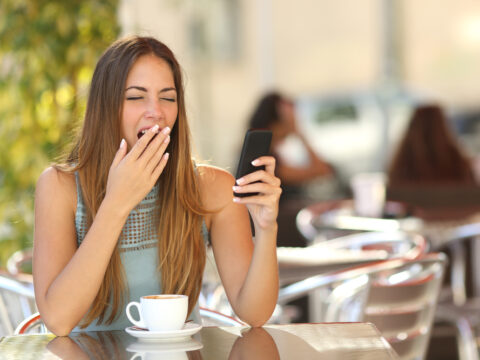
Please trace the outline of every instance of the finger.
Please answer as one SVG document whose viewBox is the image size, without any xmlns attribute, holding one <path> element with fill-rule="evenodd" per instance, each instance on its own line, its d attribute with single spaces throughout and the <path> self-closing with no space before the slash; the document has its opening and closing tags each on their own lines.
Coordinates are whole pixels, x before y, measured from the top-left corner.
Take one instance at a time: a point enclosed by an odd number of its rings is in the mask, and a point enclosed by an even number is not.
<svg viewBox="0 0 480 360">
<path fill-rule="evenodd" d="M 135 144 L 131 150 L 130 153 L 133 158 L 134 159 L 138 159 L 143 153 L 147 147 L 150 142 L 159 131 L 159 128 L 158 124 L 148 130 Z"/>
<path fill-rule="evenodd" d="M 125 139 L 122 138 L 120 145 L 112 162 L 112 167 L 114 167 L 118 166 L 118 165 L 125 156 L 127 152 L 127 148 Z"/>
<path fill-rule="evenodd" d="M 274 173 L 276 162 L 275 158 L 271 156 L 262 156 L 252 161 L 252 165 L 257 166 L 265 166 L 265 170 L 269 173 L 273 175 L 274 175 Z"/>
<path fill-rule="evenodd" d="M 152 144 L 153 148 L 157 148 L 155 152 L 154 151 L 152 155 L 145 168 L 151 172 L 155 171 L 154 170 L 157 166 L 165 152 L 170 141 L 170 136 L 166 135 L 166 136 L 163 141 L 158 144 L 153 145 Z M 157 138 L 153 140 L 157 142 Z M 148 151 L 152 151 L 149 149 L 145 150 Z"/>
<path fill-rule="evenodd" d="M 145 166 L 150 168 L 151 171 L 158 162 L 167 148 L 170 141 L 170 128 L 166 127 L 155 137 L 147 147 L 144 152 L 141 156 L 145 161 Z"/>
<path fill-rule="evenodd" d="M 169 157 L 169 153 L 164 153 L 154 170 L 152 174 L 155 180 L 156 182 L 157 180 L 163 171 L 168 161 Z"/>
<path fill-rule="evenodd" d="M 264 195 L 275 194 L 280 193 L 281 189 L 277 187 L 267 184 L 259 182 L 260 183 L 254 183 L 242 186 L 233 186 L 233 191 L 236 193 L 260 193 Z"/>
<path fill-rule="evenodd" d="M 270 207 L 271 207 L 273 211 L 277 206 L 277 201 L 270 196 L 256 195 L 251 195 L 253 196 L 241 197 L 233 197 L 233 202 L 240 204 L 249 205 L 258 205 Z"/>
<path fill-rule="evenodd" d="M 275 186 L 279 187 L 281 183 L 280 179 L 265 170 L 259 170 L 252 173 L 246 175 L 241 178 L 237 179 L 236 182 L 239 185 L 244 185 L 259 181 Z"/>
</svg>

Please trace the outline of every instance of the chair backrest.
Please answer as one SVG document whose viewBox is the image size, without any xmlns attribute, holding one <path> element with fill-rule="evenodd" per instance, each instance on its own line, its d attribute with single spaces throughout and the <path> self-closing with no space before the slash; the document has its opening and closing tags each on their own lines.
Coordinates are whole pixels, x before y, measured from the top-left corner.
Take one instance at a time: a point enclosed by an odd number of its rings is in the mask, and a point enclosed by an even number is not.
<svg viewBox="0 0 480 360">
<path fill-rule="evenodd" d="M 8 335 L 13 334 L 16 325 L 37 311 L 34 295 L 33 284 L 20 282 L 14 278 L 4 276 L 0 276 L 0 335 Z"/>
<path fill-rule="evenodd" d="M 299 211 L 296 217 L 296 226 L 300 233 L 308 240 L 312 241 L 319 233 L 318 229 L 315 225 L 315 220 L 317 216 L 324 213 L 335 209 L 340 208 L 347 206 L 351 206 L 351 201 L 347 200 L 336 200 L 332 201 L 328 201 L 316 203 L 309 206 Z"/>
<path fill-rule="evenodd" d="M 320 236 L 326 240 L 362 231 L 388 232 L 389 231 L 417 231 L 421 228 L 422 222 L 419 218 L 409 217 L 405 211 L 405 207 L 402 203 L 389 201 L 385 205 L 386 213 L 391 213 L 399 218 L 393 218 L 391 214 L 388 218 L 379 218 L 358 216 L 354 212 L 353 200 L 336 200 L 338 201 L 321 202 L 310 205 L 299 211 L 296 217 L 296 226 L 299 232 L 309 241 L 313 241 Z"/>
<path fill-rule="evenodd" d="M 355 274 L 341 271 L 333 274 L 319 275 L 308 278 L 280 289 L 277 303 L 281 308 L 288 302 L 309 294 L 316 293 L 315 306 L 310 306 L 310 322 L 357 322 L 362 320 L 370 285 L 371 283 L 368 275 L 364 274 Z M 284 319 L 279 309 L 280 314 L 276 314 L 269 322 L 276 322 L 276 319 Z"/>
<path fill-rule="evenodd" d="M 332 273 L 319 275 L 295 283 L 281 289 L 279 293 L 279 305 L 308 294 L 310 295 L 310 322 L 363 321 L 369 321 L 375 324 L 397 352 L 405 359 L 421 359 L 425 355 L 431 331 L 435 309 L 441 286 L 447 257 L 443 254 L 436 254 L 430 253 L 415 259 L 405 259 L 399 258 L 370 263 Z M 368 277 L 368 286 L 359 291 L 358 283 L 362 277 Z M 331 296 L 340 286 L 344 287 L 339 291 L 350 296 L 343 297 Z M 336 309 L 347 309 L 347 318 L 341 318 L 342 313 Z M 349 304 L 355 304 L 353 312 L 349 313 Z M 348 281 L 357 278 L 357 283 Z"/>
<path fill-rule="evenodd" d="M 374 323 L 383 335 L 401 357 L 405 359 L 424 359 L 427 350 L 434 319 L 435 311 L 442 284 L 447 259 L 445 255 L 440 253 L 432 253 L 415 260 L 392 260 L 398 262 L 398 266 L 384 269 L 373 267 L 371 275 L 372 283 L 366 307 L 364 320 Z"/>
<path fill-rule="evenodd" d="M 14 332 L 14 335 L 35 334 L 42 333 L 47 333 L 49 332 L 46 327 L 38 312 L 31 315 L 26 318 L 20 323 L 19 323 Z"/>
<path fill-rule="evenodd" d="M 325 241 L 319 241 L 310 247 L 317 251 L 322 249 L 329 250 L 340 250 L 363 251 L 367 255 L 369 251 L 385 251 L 385 259 L 399 258 L 414 259 L 419 257 L 427 251 L 427 241 L 422 235 L 400 231 L 393 231 L 375 232 L 371 232 L 362 232 L 348 235 Z"/>
</svg>

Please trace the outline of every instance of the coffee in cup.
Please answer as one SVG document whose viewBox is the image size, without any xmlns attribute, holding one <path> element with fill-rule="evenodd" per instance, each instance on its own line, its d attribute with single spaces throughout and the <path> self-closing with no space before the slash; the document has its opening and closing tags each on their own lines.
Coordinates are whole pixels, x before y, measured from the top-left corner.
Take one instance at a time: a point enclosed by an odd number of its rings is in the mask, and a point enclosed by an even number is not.
<svg viewBox="0 0 480 360">
<path fill-rule="evenodd" d="M 140 299 L 140 303 L 134 301 L 129 303 L 126 308 L 126 314 L 129 320 L 136 326 L 147 329 L 150 331 L 170 331 L 182 329 L 187 317 L 188 309 L 188 296 L 184 295 L 168 294 L 163 295 L 152 295 L 142 296 Z M 136 307 L 138 311 L 140 318 L 139 320 L 135 320 L 130 312 L 131 307 Z"/>
</svg>

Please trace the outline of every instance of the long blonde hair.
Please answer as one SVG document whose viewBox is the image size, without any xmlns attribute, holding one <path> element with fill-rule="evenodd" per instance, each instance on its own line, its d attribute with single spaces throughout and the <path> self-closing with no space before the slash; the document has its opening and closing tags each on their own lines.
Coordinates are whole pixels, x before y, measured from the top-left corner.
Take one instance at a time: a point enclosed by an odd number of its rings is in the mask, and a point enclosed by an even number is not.
<svg viewBox="0 0 480 360">
<path fill-rule="evenodd" d="M 73 148 L 63 165 L 56 166 L 63 171 L 78 172 L 87 215 L 87 221 L 90 226 L 105 195 L 109 169 L 122 138 L 120 126 L 126 79 L 130 69 L 139 57 L 148 54 L 152 54 L 168 63 L 172 71 L 177 93 L 178 117 L 170 135 L 171 140 L 167 150 L 170 154 L 170 158 L 159 180 L 160 191 L 158 200 L 162 209 L 159 221 L 158 248 L 159 267 L 163 292 L 189 295 L 189 314 L 193 309 L 200 292 L 205 261 L 205 247 L 201 233 L 202 217 L 208 212 L 203 208 L 191 153 L 190 133 L 186 117 L 184 91 L 180 66 L 171 50 L 155 38 L 134 36 L 119 40 L 112 44 L 99 59 L 93 75 L 83 127 Z M 125 274 L 117 246 L 112 255 L 99 291 L 81 326 L 86 327 L 97 317 L 99 322 L 112 323 L 124 305 L 123 296 L 126 291 Z M 111 300 L 112 306 L 111 314 L 107 314 L 108 305 Z"/>
</svg>

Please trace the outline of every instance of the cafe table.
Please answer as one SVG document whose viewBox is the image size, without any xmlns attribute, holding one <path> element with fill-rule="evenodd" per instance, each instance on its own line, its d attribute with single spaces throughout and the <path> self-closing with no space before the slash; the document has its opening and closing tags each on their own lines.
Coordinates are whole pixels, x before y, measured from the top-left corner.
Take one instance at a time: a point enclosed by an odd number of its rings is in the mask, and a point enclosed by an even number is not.
<svg viewBox="0 0 480 360">
<path fill-rule="evenodd" d="M 208 359 L 220 360 L 225 359 L 245 359 L 320 360 L 324 359 L 335 360 L 363 359 L 368 360 L 398 359 L 398 356 L 372 323 L 320 323 L 310 324 L 267 325 L 259 328 L 241 327 L 204 327 L 197 333 L 182 339 L 147 341 L 136 338 L 123 331 L 117 331 L 74 333 L 67 337 L 56 337 L 52 334 L 38 334 L 7 336 L 0 339 L 0 359 L 16 360 L 45 359 L 119 359 L 142 360 L 160 359 L 167 360 Z"/>
</svg>

